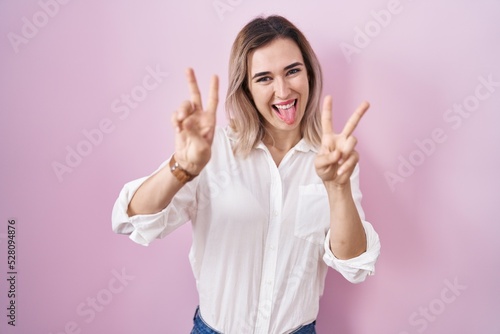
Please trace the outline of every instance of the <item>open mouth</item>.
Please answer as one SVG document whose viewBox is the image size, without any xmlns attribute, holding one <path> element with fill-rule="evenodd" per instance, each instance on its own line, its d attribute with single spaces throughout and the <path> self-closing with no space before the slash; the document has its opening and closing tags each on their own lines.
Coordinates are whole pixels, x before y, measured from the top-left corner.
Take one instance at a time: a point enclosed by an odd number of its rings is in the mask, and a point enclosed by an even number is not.
<svg viewBox="0 0 500 334">
<path fill-rule="evenodd" d="M 287 101 L 283 103 L 277 104 L 273 104 L 272 107 L 275 111 L 278 117 L 287 124 L 290 125 L 294 123 L 295 122 L 296 114 L 296 109 L 297 99 Z"/>
</svg>

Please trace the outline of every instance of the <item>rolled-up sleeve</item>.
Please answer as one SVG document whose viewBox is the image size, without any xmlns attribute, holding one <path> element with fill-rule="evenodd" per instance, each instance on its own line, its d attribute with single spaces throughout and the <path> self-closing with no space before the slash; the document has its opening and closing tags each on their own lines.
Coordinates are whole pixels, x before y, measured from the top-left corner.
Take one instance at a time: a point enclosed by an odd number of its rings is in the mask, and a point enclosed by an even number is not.
<svg viewBox="0 0 500 334">
<path fill-rule="evenodd" d="M 190 220 L 190 211 L 193 207 L 194 197 L 193 192 L 194 182 L 190 183 L 182 188 L 175 196 L 169 205 L 161 211 L 154 214 L 136 215 L 131 217 L 127 214 L 128 206 L 135 193 L 143 183 L 147 180 L 148 176 L 126 183 L 119 193 L 112 210 L 112 229 L 115 233 L 129 235 L 130 239 L 139 244 L 146 246 L 150 244 L 155 238 L 162 238 L 167 235 L 180 226 Z"/>
<path fill-rule="evenodd" d="M 323 258 L 324 262 L 329 266 L 341 273 L 347 280 L 353 283 L 359 283 L 364 281 L 368 275 L 373 275 L 375 272 L 375 264 L 380 254 L 381 245 L 379 237 L 372 225 L 365 220 L 365 215 L 361 204 L 362 194 L 359 185 L 359 165 L 357 165 L 351 177 L 351 186 L 353 199 L 357 209 L 365 231 L 367 243 L 367 248 L 365 252 L 354 258 L 343 260 L 336 258 L 330 248 L 330 231 L 329 229 L 324 241 L 324 248 L 325 252 Z"/>
<path fill-rule="evenodd" d="M 359 283 L 364 281 L 368 275 L 373 275 L 375 272 L 375 264 L 380 253 L 380 242 L 379 237 L 373 227 L 369 222 L 363 221 L 363 225 L 365 230 L 367 242 L 367 250 L 357 257 L 345 260 L 342 260 L 335 257 L 330 248 L 330 231 L 328 231 L 324 244 L 325 252 L 323 258 L 326 264 L 339 272 L 351 283 Z"/>
</svg>

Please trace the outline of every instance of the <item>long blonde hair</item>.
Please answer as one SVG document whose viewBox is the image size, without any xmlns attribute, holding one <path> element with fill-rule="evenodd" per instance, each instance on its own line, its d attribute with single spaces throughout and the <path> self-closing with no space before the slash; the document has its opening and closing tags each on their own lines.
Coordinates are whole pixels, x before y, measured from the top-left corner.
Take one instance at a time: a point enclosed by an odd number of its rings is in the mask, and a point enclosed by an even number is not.
<svg viewBox="0 0 500 334">
<path fill-rule="evenodd" d="M 321 125 L 319 108 L 322 89 L 322 74 L 319 62 L 312 48 L 306 38 L 298 28 L 282 16 L 273 15 L 266 17 L 258 17 L 246 24 L 238 34 L 233 44 L 230 56 L 229 69 L 229 83 L 225 105 L 231 127 L 235 133 L 237 139 L 234 148 L 235 153 L 246 157 L 250 152 L 264 136 L 264 129 L 262 117 L 254 104 L 248 86 L 248 65 L 247 60 L 249 53 L 279 38 L 290 39 L 296 43 L 300 50 L 307 70 L 309 87 L 309 95 L 304 116 L 300 126 L 302 136 L 309 143 L 318 148 L 321 141 Z"/>
</svg>

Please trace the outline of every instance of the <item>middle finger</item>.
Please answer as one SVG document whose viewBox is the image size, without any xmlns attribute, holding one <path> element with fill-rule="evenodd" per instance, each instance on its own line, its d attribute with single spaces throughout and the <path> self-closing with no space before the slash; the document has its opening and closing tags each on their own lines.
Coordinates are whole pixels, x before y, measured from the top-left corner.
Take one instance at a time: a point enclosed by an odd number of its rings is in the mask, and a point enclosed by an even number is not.
<svg viewBox="0 0 500 334">
<path fill-rule="evenodd" d="M 347 137 L 351 135 L 357 126 L 362 117 L 369 107 L 369 103 L 365 101 L 357 108 L 353 114 L 349 119 L 343 129 L 341 133 Z"/>
</svg>

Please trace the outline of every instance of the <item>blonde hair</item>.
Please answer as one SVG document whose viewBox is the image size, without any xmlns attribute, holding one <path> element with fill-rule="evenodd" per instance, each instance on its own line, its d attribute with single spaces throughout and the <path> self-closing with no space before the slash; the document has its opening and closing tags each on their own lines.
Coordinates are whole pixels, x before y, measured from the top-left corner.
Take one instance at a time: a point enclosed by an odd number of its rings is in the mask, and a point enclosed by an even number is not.
<svg viewBox="0 0 500 334">
<path fill-rule="evenodd" d="M 235 153 L 246 157 L 263 137 L 265 131 L 262 118 L 255 105 L 248 87 L 248 65 L 247 60 L 249 53 L 279 38 L 290 39 L 296 43 L 301 52 L 308 75 L 309 95 L 304 116 L 300 126 L 302 136 L 307 142 L 315 147 L 319 147 L 321 140 L 321 125 L 319 107 L 322 88 L 322 74 L 319 62 L 311 46 L 300 30 L 284 17 L 274 15 L 266 17 L 258 17 L 246 24 L 238 34 L 233 44 L 230 56 L 229 67 L 229 82 L 225 105 L 231 127 L 237 138 L 234 148 Z"/>
</svg>

